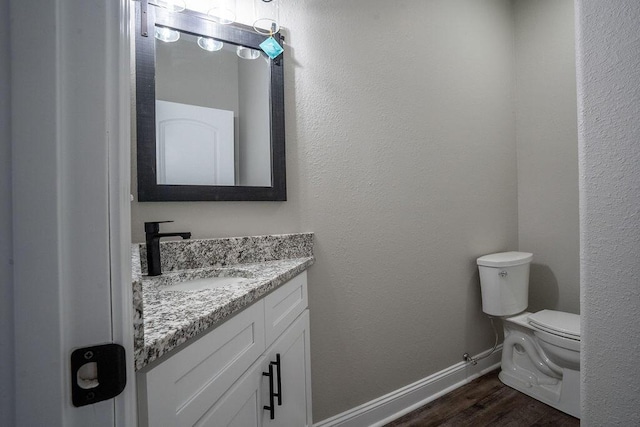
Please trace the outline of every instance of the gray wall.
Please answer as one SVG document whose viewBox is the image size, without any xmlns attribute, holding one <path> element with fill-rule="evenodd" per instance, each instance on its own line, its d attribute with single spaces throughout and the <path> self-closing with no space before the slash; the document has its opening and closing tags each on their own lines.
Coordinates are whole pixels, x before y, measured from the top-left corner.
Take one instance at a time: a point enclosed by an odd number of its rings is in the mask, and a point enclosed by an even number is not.
<svg viewBox="0 0 640 427">
<path fill-rule="evenodd" d="M 191 230 L 194 237 L 230 236 L 305 231 L 315 231 L 317 263 L 310 270 L 310 290 L 314 416 L 316 422 L 394 390 L 461 361 L 463 352 L 475 354 L 492 346 L 492 334 L 487 319 L 482 315 L 475 258 L 481 254 L 517 248 L 517 185 L 513 87 L 513 18 L 510 0 L 369 1 L 359 2 L 301 0 L 281 5 L 280 15 L 288 34 L 285 58 L 288 195 L 287 203 L 244 202 L 208 203 L 132 203 L 133 241 L 143 241 L 143 220 L 174 219 L 165 230 Z"/>
<path fill-rule="evenodd" d="M 599 0 L 582 0 L 577 3 L 578 40 L 578 91 L 580 99 L 580 137 L 581 199 L 580 203 L 582 292 L 581 297 L 582 325 L 582 391 L 583 423 L 590 426 L 613 425 L 640 425 L 638 398 L 640 391 L 640 370 L 635 359 L 640 341 L 640 286 L 640 229 L 638 225 L 640 214 L 640 92 L 637 85 L 640 80 L 640 4 L 635 0 L 619 0 L 614 7 Z"/>
<path fill-rule="evenodd" d="M 465 350 L 473 354 L 491 346 L 491 335 L 487 319 L 481 313 L 476 256 L 517 246 L 515 132 L 512 111 L 512 15 L 509 1 L 444 1 L 366 2 L 333 1 L 300 1 L 291 12 L 291 45 L 297 66 L 294 70 L 296 116 L 294 120 L 304 184 L 303 225 L 318 234 L 316 249 L 318 261 L 310 277 L 314 419 L 320 420 L 392 391 L 460 361 Z"/>
<path fill-rule="evenodd" d="M 14 328 L 13 313 L 13 270 L 11 262 L 12 254 L 12 232 L 11 161 L 10 88 L 9 0 L 0 0 L 0 172 L 0 425 L 10 426 L 14 424 L 14 353 L 13 332 Z"/>
<path fill-rule="evenodd" d="M 519 249 L 534 253 L 534 261 L 531 268 L 529 310 L 534 311 L 547 308 L 579 313 L 579 234 L 577 112 L 575 67 L 574 14 L 573 0 L 514 0 L 516 55 L 516 119 L 518 168 L 518 215 Z"/>
</svg>

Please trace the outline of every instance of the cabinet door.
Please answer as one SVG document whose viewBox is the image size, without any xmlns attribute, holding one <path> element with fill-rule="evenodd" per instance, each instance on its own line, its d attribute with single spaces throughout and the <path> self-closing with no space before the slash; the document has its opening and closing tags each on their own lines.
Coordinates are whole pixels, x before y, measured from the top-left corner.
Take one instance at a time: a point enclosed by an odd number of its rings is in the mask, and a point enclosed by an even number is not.
<svg viewBox="0 0 640 427">
<path fill-rule="evenodd" d="M 262 416 L 264 403 L 262 399 L 263 394 L 261 392 L 263 381 L 263 367 L 267 364 L 264 358 L 260 358 L 229 390 L 216 404 L 199 419 L 195 425 L 199 427 L 261 427 Z"/>
<path fill-rule="evenodd" d="M 311 426 L 311 395 L 310 372 L 309 335 L 309 313 L 306 309 L 296 320 L 276 341 L 266 354 L 267 358 L 266 363 L 275 362 L 278 354 L 280 357 L 281 387 L 278 391 L 277 382 L 277 373 L 274 377 L 274 391 L 281 394 L 281 404 L 277 405 L 279 400 L 275 397 L 275 418 L 271 421 L 269 411 L 263 411 L 263 426 L 301 427 L 306 426 Z M 263 393 L 265 405 L 269 405 L 269 379 L 264 377 Z"/>
</svg>

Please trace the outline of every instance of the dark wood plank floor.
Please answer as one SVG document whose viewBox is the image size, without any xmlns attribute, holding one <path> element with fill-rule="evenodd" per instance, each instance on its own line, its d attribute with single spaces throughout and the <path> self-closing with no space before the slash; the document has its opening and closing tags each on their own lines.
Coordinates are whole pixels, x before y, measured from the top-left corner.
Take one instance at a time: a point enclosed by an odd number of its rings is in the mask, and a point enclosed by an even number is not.
<svg viewBox="0 0 640 427">
<path fill-rule="evenodd" d="M 498 371 L 494 371 L 467 384 L 396 420 L 384 427 L 468 426 L 509 426 L 515 427 L 538 426 L 580 426 L 579 420 L 553 408 L 513 389 L 501 383 L 498 377 Z"/>
</svg>

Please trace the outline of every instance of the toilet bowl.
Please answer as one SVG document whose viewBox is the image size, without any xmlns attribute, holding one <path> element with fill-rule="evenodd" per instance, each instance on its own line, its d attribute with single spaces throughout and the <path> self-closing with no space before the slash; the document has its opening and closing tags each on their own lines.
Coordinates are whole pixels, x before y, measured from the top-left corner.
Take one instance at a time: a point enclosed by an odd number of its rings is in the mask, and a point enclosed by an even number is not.
<svg viewBox="0 0 640 427">
<path fill-rule="evenodd" d="M 484 313 L 503 319 L 504 339 L 501 364 L 500 380 L 507 385 L 536 399 L 580 419 L 580 319 L 578 315 L 551 310 L 544 310 L 534 313 L 524 311 L 528 304 L 529 266 L 533 254 L 521 252 L 506 252 L 479 257 L 477 261 L 479 268 Z"/>
<path fill-rule="evenodd" d="M 539 340 L 539 344 L 552 361 L 560 365 L 576 370 L 580 370 L 580 316 L 573 314 L 550 310 L 543 310 L 528 317 L 529 323 L 533 328 L 534 334 Z"/>
<path fill-rule="evenodd" d="M 505 339 L 503 345 L 500 378 L 503 383 L 534 398 L 575 417 L 580 418 L 580 343 L 579 337 L 568 338 L 540 329 L 530 321 L 531 317 L 542 312 L 534 313 L 525 312 L 518 315 L 503 318 Z"/>
</svg>

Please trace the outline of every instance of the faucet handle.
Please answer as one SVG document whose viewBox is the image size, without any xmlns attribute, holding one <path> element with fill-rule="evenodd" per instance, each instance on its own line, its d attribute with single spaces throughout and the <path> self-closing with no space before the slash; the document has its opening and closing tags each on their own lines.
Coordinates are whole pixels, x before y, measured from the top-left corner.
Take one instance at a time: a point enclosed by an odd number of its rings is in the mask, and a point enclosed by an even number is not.
<svg viewBox="0 0 640 427">
<path fill-rule="evenodd" d="M 169 220 L 167 221 L 160 221 L 146 222 L 144 223 L 145 227 L 145 233 L 158 233 L 159 231 L 159 224 L 164 223 L 168 223 L 173 222 L 175 221 Z"/>
</svg>

